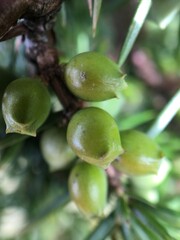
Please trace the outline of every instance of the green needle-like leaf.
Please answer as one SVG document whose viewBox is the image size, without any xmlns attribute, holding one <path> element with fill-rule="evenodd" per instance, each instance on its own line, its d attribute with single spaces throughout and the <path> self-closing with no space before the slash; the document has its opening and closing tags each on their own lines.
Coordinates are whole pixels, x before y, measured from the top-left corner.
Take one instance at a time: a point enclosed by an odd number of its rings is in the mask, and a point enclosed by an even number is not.
<svg viewBox="0 0 180 240">
<path fill-rule="evenodd" d="M 154 123 L 149 130 L 147 134 L 151 137 L 154 138 L 156 137 L 165 129 L 176 114 L 180 108 L 180 89 L 179 89 L 169 102 L 162 111 L 159 115 L 155 122 Z"/>
<path fill-rule="evenodd" d="M 129 208 L 127 199 L 124 197 L 120 197 L 118 202 L 117 205 L 117 213 L 118 211 L 120 218 L 121 216 L 121 231 L 123 236 L 125 240 L 131 240 L 133 239 L 132 236 L 131 222 L 130 215 L 130 208 Z"/>
<path fill-rule="evenodd" d="M 172 240 L 171 236 L 168 233 L 163 225 L 159 223 L 157 218 L 156 214 L 151 211 L 151 212 L 147 210 L 147 211 L 144 209 L 136 209 L 135 208 L 134 213 L 138 219 L 142 220 L 148 226 L 152 229 L 155 233 L 163 238 L 163 240 Z"/>
<path fill-rule="evenodd" d="M 155 118 L 155 112 L 152 110 L 148 110 L 146 111 L 145 111 L 137 113 L 134 114 L 124 118 L 125 119 L 120 119 L 120 122 L 119 120 L 118 124 L 120 130 L 125 130 L 135 128 L 152 120 Z"/>
<path fill-rule="evenodd" d="M 61 13 L 60 11 L 61 15 L 61 24 L 64 28 L 67 24 L 67 16 L 65 3 L 63 3 L 61 9 Z"/>
<path fill-rule="evenodd" d="M 127 223 L 123 223 L 121 226 L 122 236 L 123 234 L 124 240 L 132 240 L 133 239 L 132 230 L 130 224 L 131 223 L 125 222 Z"/>
<path fill-rule="evenodd" d="M 110 233 L 114 227 L 115 221 L 115 214 L 114 212 L 110 214 L 107 218 L 103 219 L 90 235 L 85 239 L 87 240 L 102 240 L 106 238 Z"/>
<path fill-rule="evenodd" d="M 153 0 L 141 0 L 134 17 L 133 19 L 130 27 L 126 38 L 120 54 L 118 66 L 119 65 L 120 68 L 123 65 L 127 58 L 133 46 L 140 31 L 143 25 L 149 11 L 151 7 L 152 1 Z"/>
<path fill-rule="evenodd" d="M 135 217 L 132 215 L 132 220 L 131 218 L 132 225 L 132 229 L 133 233 L 136 237 L 136 239 L 141 240 L 139 239 L 147 240 L 151 240 L 149 236 L 140 225 L 141 224 L 138 224 L 137 220 L 133 218 Z"/>
<path fill-rule="evenodd" d="M 180 212 L 178 212 L 168 209 L 158 206 L 156 212 L 157 212 L 157 216 L 159 217 L 162 222 L 164 222 L 165 225 L 170 226 L 174 228 L 178 228 L 179 230 L 180 226 Z"/>
<path fill-rule="evenodd" d="M 93 37 L 95 37 L 96 33 L 97 23 L 99 18 L 102 2 L 102 0 L 94 0 L 93 13 L 93 20 L 92 25 Z"/>
<path fill-rule="evenodd" d="M 150 12 L 151 19 L 155 21 L 159 26 L 161 29 L 165 29 L 172 21 L 179 11 L 180 9 L 180 1 L 178 0 L 170 0 L 172 1 L 166 0 L 157 0 L 153 2 L 152 8 Z"/>
<path fill-rule="evenodd" d="M 166 240 L 160 237 L 162 236 L 159 235 L 154 231 L 149 227 L 151 226 L 149 226 L 145 223 L 143 223 L 145 222 L 139 219 L 140 218 L 135 217 L 135 222 L 136 220 L 137 226 L 138 224 L 146 235 L 147 236 L 147 240 L 153 240 L 151 239 L 156 240 Z M 143 240 L 145 240 L 144 238 Z"/>
<path fill-rule="evenodd" d="M 167 225 L 168 225 L 169 228 L 171 226 L 175 228 L 180 228 L 180 212 L 172 211 L 174 210 L 169 209 L 159 206 L 154 206 L 143 200 L 132 198 L 131 201 L 132 206 L 136 208 L 136 207 L 141 209 L 141 211 L 147 211 L 152 214 L 153 213 L 154 213 L 157 219 L 161 222 L 163 222 L 164 226 Z"/>
<path fill-rule="evenodd" d="M 92 9 L 93 7 L 92 0 L 87 0 L 88 3 L 89 13 L 92 18 Z"/>
</svg>

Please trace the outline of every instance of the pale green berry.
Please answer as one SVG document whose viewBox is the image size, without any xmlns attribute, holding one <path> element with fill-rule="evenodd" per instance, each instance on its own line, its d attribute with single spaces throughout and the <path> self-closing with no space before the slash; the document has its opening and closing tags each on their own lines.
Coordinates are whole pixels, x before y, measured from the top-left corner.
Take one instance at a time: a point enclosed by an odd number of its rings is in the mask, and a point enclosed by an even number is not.
<svg viewBox="0 0 180 240">
<path fill-rule="evenodd" d="M 121 154 L 123 153 L 123 149 L 121 145 L 120 137 L 118 127 L 115 121 L 110 114 L 101 109 L 94 107 L 88 107 L 90 108 L 85 108 L 75 113 L 69 123 L 67 131 L 67 139 L 69 144 L 75 153 L 82 159 L 92 164 L 105 168 L 107 168 L 110 163 Z"/>
<path fill-rule="evenodd" d="M 39 79 L 23 78 L 11 82 L 7 87 L 5 91 L 3 96 L 2 107 L 3 115 L 6 125 L 6 133 L 18 133 L 27 135 L 36 136 L 36 132 L 39 127 L 43 124 L 47 117 L 49 113 L 50 109 L 50 97 L 47 89 Z"/>
<path fill-rule="evenodd" d="M 118 66 L 114 62 L 103 55 L 99 53 L 93 52 L 84 52 L 73 57 L 66 66 L 65 71 L 65 79 L 67 86 L 72 93 L 76 96 L 84 100 L 91 101 L 99 101 L 106 100 L 112 98 L 121 97 L 120 91 L 125 88 L 127 84 L 125 83 L 124 76 L 120 71 Z"/>
<path fill-rule="evenodd" d="M 97 216 L 101 215 L 106 204 L 107 198 L 107 187 L 108 187 L 106 174 L 104 170 L 96 166 L 94 166 L 84 162 L 78 162 L 72 170 L 69 177 L 69 183 L 68 181 L 69 190 L 71 198 L 75 203 L 81 212 L 88 216 Z"/>
<path fill-rule="evenodd" d="M 74 152 L 71 149 L 67 143 L 66 136 L 66 129 L 62 128 L 59 128 L 54 126 L 47 130 L 43 132 L 43 133 L 40 140 L 41 151 L 43 155 L 45 160 L 48 164 L 50 168 L 51 171 L 62 169 L 66 167 L 74 160 L 75 156 Z"/>
<path fill-rule="evenodd" d="M 129 131 L 125 131 L 121 132 L 121 137 L 122 145 L 124 149 L 124 153 L 120 156 L 121 157 L 113 162 L 113 166 L 118 170 L 126 173 L 129 175 L 138 175 L 157 174 L 163 156 L 162 152 L 159 147 L 155 142 L 154 140 L 150 138 L 145 134 L 139 131 L 133 130 L 127 130 Z"/>
</svg>

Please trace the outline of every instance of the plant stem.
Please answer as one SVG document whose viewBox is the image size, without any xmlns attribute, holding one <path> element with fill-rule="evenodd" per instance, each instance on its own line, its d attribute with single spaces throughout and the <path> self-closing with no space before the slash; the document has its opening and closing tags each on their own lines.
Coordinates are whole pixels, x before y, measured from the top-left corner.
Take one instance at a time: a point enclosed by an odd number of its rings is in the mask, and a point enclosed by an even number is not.
<svg viewBox="0 0 180 240">
<path fill-rule="evenodd" d="M 25 19 L 24 24 L 26 25 L 27 31 L 26 35 L 24 37 L 25 41 L 24 41 L 26 57 L 29 61 L 31 63 L 35 66 L 35 74 L 38 74 L 41 78 L 45 85 L 50 86 L 54 91 L 64 108 L 64 115 L 68 120 L 72 115 L 77 110 L 82 107 L 82 102 L 72 95 L 68 89 L 65 84 L 64 77 L 64 72 L 63 67 L 65 66 L 59 64 L 59 57 L 57 49 L 54 47 L 55 43 L 55 38 L 53 30 L 54 24 L 56 19 L 56 15 L 59 9 L 56 11 L 49 15 L 37 19 L 31 18 L 33 19 Z"/>
</svg>

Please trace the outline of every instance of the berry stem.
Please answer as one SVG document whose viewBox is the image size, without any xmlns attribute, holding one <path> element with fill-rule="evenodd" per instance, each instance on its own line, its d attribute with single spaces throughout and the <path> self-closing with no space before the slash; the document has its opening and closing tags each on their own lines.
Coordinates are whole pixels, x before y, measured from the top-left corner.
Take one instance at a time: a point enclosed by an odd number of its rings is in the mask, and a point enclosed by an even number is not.
<svg viewBox="0 0 180 240">
<path fill-rule="evenodd" d="M 120 178 L 122 174 L 118 171 L 111 165 L 106 169 L 106 172 L 108 176 L 110 185 L 111 185 L 117 194 L 119 196 L 125 195 L 124 194 L 124 190 L 122 185 L 121 182 Z"/>
</svg>

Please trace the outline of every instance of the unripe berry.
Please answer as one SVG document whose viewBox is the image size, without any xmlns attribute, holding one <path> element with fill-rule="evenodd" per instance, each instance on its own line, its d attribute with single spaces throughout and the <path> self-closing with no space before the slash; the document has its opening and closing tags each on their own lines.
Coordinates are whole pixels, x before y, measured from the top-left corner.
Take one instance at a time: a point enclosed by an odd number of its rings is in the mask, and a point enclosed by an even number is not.
<svg viewBox="0 0 180 240">
<path fill-rule="evenodd" d="M 106 100 L 111 98 L 120 97 L 120 91 L 126 87 L 126 83 L 125 83 L 123 74 L 120 71 L 118 66 L 112 61 L 106 57 L 98 53 L 94 52 L 86 52 L 77 55 L 70 60 L 65 69 L 65 79 L 67 86 L 72 93 L 76 96 L 84 100 L 91 101 L 99 101 Z"/>
<path fill-rule="evenodd" d="M 5 90 L 2 103 L 2 107 L 3 115 L 6 125 L 6 133 L 13 133 L 11 132 L 35 136 L 36 136 L 36 130 L 43 124 L 47 117 L 49 113 L 50 109 L 50 97 L 47 88 L 37 79 L 26 78 L 22 78 L 14 81 L 9 84 Z"/>
<path fill-rule="evenodd" d="M 82 213 L 89 216 L 94 216 L 101 215 L 106 204 L 107 198 L 107 178 L 106 174 L 104 170 L 96 166 L 94 166 L 84 162 L 79 162 L 72 170 L 70 174 L 69 181 L 69 188 L 70 196 Z"/>
<path fill-rule="evenodd" d="M 120 137 L 118 128 L 116 123 L 110 114 L 101 109 L 94 107 L 90 107 L 81 110 L 76 113 L 72 118 L 69 123 L 67 131 L 67 139 L 69 144 L 75 153 L 82 159 L 92 164 L 105 168 L 107 168 L 110 163 L 123 152 L 121 145 Z"/>
<path fill-rule="evenodd" d="M 161 161 L 163 156 L 161 151 L 155 142 L 145 134 L 139 131 L 133 130 L 128 130 L 130 131 L 125 131 L 121 132 L 121 137 L 122 145 L 124 149 L 124 154 L 121 155 L 119 159 L 113 162 L 113 166 L 118 170 L 126 173 L 130 175 L 138 175 L 157 174 Z"/>
<path fill-rule="evenodd" d="M 161 162 L 160 166 L 157 173 L 156 174 L 152 174 L 143 176 L 135 176 L 131 177 L 132 184 L 133 184 L 135 189 L 140 189 L 145 190 L 155 188 L 161 184 L 167 177 L 171 169 L 171 163 L 168 159 L 164 158 L 163 158 Z"/>
<path fill-rule="evenodd" d="M 66 136 L 66 129 L 63 128 L 53 127 L 43 132 L 40 142 L 41 150 L 41 151 L 44 157 L 44 158 L 49 165 L 49 166 L 52 171 L 64 168 L 71 162 L 72 162 L 75 157 L 75 155 L 67 143 Z"/>
</svg>

